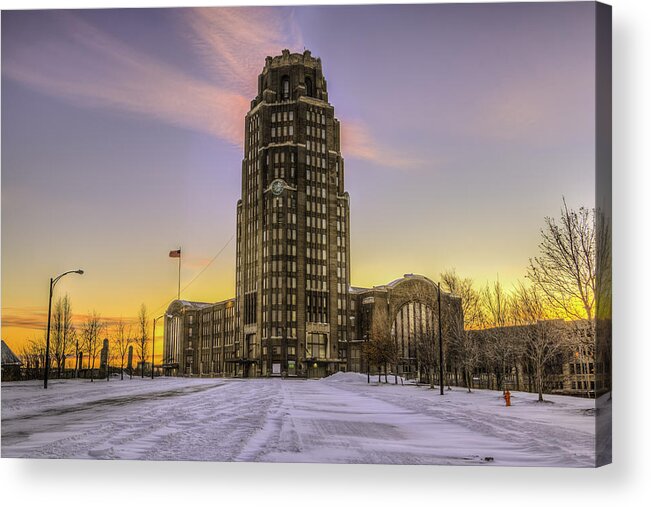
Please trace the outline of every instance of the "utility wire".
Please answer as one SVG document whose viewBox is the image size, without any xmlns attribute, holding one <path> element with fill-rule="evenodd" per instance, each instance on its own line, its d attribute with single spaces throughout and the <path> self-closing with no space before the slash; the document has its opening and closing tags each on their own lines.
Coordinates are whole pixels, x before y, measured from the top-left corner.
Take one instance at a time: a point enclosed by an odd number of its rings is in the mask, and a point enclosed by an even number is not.
<svg viewBox="0 0 651 507">
<path fill-rule="evenodd" d="M 233 234 L 223 247 L 219 251 L 209 262 L 187 285 L 181 289 L 181 293 L 185 291 L 197 278 L 203 274 L 206 270 L 217 258 L 225 249 L 230 243 L 233 239 L 235 235 Z"/>
<path fill-rule="evenodd" d="M 220 255 L 231 242 L 234 238 L 236 234 L 233 234 L 220 250 L 217 253 L 202 270 L 183 287 L 180 292 L 183 293 L 197 278 L 203 274 Z M 168 306 L 175 298 L 174 298 L 165 303 L 164 303 L 155 310 L 152 314 L 155 314 L 166 306 Z"/>
</svg>

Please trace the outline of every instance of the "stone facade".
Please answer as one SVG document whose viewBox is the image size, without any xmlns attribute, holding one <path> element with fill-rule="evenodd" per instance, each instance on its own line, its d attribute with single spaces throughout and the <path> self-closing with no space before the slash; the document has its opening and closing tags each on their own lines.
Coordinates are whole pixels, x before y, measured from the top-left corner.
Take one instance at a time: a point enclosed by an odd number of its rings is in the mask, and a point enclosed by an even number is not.
<svg viewBox="0 0 651 507">
<path fill-rule="evenodd" d="M 286 49 L 281 56 L 267 58 L 264 68 L 258 79 L 258 93 L 245 120 L 245 151 L 242 166 L 242 196 L 237 206 L 237 289 L 238 339 L 252 361 L 249 375 L 298 374 L 312 357 L 326 369 L 341 361 L 339 342 L 346 341 L 349 330 L 347 320 L 342 317 L 348 309 L 349 269 L 348 195 L 344 189 L 344 163 L 340 153 L 339 124 L 327 99 L 327 84 L 322 72 L 321 61 L 306 51 L 302 54 L 291 54 Z"/>
<path fill-rule="evenodd" d="M 384 285 L 371 288 L 355 288 L 351 289 L 352 305 L 355 311 L 352 315 L 355 327 L 354 338 L 349 343 L 349 366 L 352 371 L 375 372 L 375 366 L 367 362 L 363 349 L 364 343 L 373 338 L 373 331 L 376 326 L 387 326 L 390 330 L 391 336 L 397 344 L 399 359 L 396 368 L 397 374 L 409 379 L 424 379 L 423 365 L 428 361 L 418 355 L 422 353 L 423 341 L 431 343 L 434 355 L 437 354 L 439 337 L 438 286 L 431 280 L 421 275 L 407 274 L 401 278 Z M 461 299 L 441 291 L 441 334 L 444 336 L 449 333 L 450 322 L 454 319 L 462 318 Z"/>
<path fill-rule="evenodd" d="M 327 85 L 320 60 L 307 51 L 296 55 L 284 50 L 280 56 L 268 57 L 258 80 L 258 92 L 246 116 L 241 198 L 237 205 L 236 298 L 213 304 L 174 300 L 168 309 L 165 325 L 164 354 L 165 369 L 169 374 L 188 375 L 269 376 L 322 376 L 339 371 L 361 371 L 359 362 L 350 358 L 359 354 L 359 337 L 365 333 L 357 313 L 363 308 L 364 290 L 379 299 L 392 294 L 393 301 L 387 300 L 387 311 L 392 315 L 399 315 L 401 306 L 409 303 L 409 287 L 417 288 L 430 296 L 437 286 L 420 276 L 372 289 L 350 289 L 350 235 L 349 196 L 344 187 L 344 163 L 340 149 L 340 124 L 328 99 Z M 431 325 L 431 303 L 426 321 Z M 378 304 L 374 311 L 378 316 L 382 310 Z M 406 368 L 414 368 L 410 358 Z"/>
</svg>

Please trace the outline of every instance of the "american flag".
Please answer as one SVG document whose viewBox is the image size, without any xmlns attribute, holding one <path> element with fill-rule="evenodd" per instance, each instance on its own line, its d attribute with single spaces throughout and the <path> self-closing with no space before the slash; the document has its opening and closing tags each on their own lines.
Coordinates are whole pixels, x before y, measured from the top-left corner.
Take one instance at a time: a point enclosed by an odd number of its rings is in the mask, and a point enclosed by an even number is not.
<svg viewBox="0 0 651 507">
<path fill-rule="evenodd" d="M 173 250 L 169 252 L 169 257 L 174 258 L 180 258 L 181 256 L 181 249 L 177 249 L 179 250 Z"/>
</svg>

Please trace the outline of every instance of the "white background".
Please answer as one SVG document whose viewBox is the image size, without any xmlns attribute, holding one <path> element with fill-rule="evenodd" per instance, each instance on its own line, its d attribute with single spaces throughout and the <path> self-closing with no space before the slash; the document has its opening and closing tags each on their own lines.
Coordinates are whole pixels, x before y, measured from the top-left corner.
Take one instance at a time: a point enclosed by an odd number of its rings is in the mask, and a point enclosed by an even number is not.
<svg viewBox="0 0 651 507">
<path fill-rule="evenodd" d="M 548 505 L 646 505 L 651 499 L 650 393 L 651 383 L 647 365 L 651 359 L 648 297 L 649 280 L 649 186 L 651 134 L 647 129 L 650 115 L 651 3 L 647 0 L 612 0 L 613 10 L 614 158 L 613 162 L 614 244 L 614 451 L 614 464 L 597 470 L 477 467 L 323 465 L 287 464 L 75 461 L 55 460 L 0 460 L 0 501 L 4 505 L 43 502 L 53 505 L 88 504 L 182 505 L 188 503 L 246 505 L 334 505 L 342 502 L 381 506 L 425 505 L 442 502 L 483 506 L 520 504 L 529 506 Z M 134 6 L 126 2 L 87 0 L 13 1 L 0 0 L 1 8 L 106 7 Z M 137 1 L 137 6 L 212 5 L 243 3 L 236 1 Z M 257 0 L 253 4 L 279 4 Z M 284 0 L 283 4 L 308 4 Z"/>
</svg>

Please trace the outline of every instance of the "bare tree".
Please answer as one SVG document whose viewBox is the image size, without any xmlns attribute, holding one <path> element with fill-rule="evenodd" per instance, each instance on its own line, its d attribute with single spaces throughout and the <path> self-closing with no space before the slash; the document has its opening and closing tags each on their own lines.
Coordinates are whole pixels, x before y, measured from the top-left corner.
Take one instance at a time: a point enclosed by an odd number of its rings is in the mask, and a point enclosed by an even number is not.
<svg viewBox="0 0 651 507">
<path fill-rule="evenodd" d="M 538 397 L 538 401 L 542 402 L 545 382 L 552 362 L 566 352 L 567 340 L 559 321 L 545 320 L 548 315 L 545 307 L 544 296 L 536 285 L 528 288 L 521 284 L 516 289 L 513 301 L 514 315 L 520 325 L 517 329 L 523 340 L 523 353 L 526 358 L 533 366 L 533 370 Z"/>
<path fill-rule="evenodd" d="M 69 296 L 66 294 L 63 299 L 62 304 L 62 332 L 63 336 L 62 343 L 63 347 L 62 364 L 61 363 L 62 369 L 65 372 L 66 357 L 72 352 L 72 347 L 76 337 L 76 329 L 72 322 L 72 310 Z"/>
<path fill-rule="evenodd" d="M 113 337 L 113 345 L 112 350 L 114 350 L 115 358 L 120 363 L 120 377 L 122 381 L 124 377 L 123 372 L 125 366 L 129 348 L 133 342 L 131 326 L 127 326 L 122 319 L 119 319 L 115 327 L 115 333 Z"/>
<path fill-rule="evenodd" d="M 57 377 L 61 378 L 62 372 L 65 373 L 65 362 L 67 355 L 72 354 L 72 347 L 76 331 L 72 322 L 72 315 L 70 299 L 67 293 L 63 298 L 59 298 L 55 304 L 52 320 L 52 338 L 51 342 L 52 354 L 57 366 Z"/>
<path fill-rule="evenodd" d="M 62 299 L 59 298 L 54 305 L 51 328 L 50 355 L 54 363 L 56 363 L 57 374 L 57 378 L 61 378 L 61 368 L 62 358 L 65 354 L 63 343 L 63 334 L 62 329 L 63 325 L 62 310 Z"/>
<path fill-rule="evenodd" d="M 527 276 L 540 291 L 544 297 L 545 303 L 559 318 L 581 321 L 585 324 L 576 326 L 577 332 L 568 333 L 572 351 L 579 359 L 582 366 L 594 359 L 596 328 L 596 315 L 609 314 L 610 297 L 610 231 L 601 216 L 597 217 L 595 210 L 582 207 L 577 210 L 569 209 L 564 198 L 559 222 L 553 218 L 545 217 L 545 227 L 541 231 L 540 255 L 530 260 Z M 610 347 L 607 339 L 600 341 L 600 360 L 605 363 L 610 361 Z M 605 325 L 600 334 L 609 337 L 609 330 Z M 586 390 L 588 395 L 590 391 L 589 382 Z"/>
<path fill-rule="evenodd" d="M 85 322 L 83 323 L 81 331 L 82 335 L 82 346 L 86 353 L 88 358 L 89 367 L 91 371 L 91 381 L 94 381 L 94 368 L 98 353 L 101 347 L 100 335 L 104 325 L 99 316 L 96 312 L 93 312 L 88 315 Z"/>
<path fill-rule="evenodd" d="M 148 313 L 145 304 L 143 303 L 140 308 L 138 318 L 138 334 L 136 342 L 136 352 L 141 369 L 141 377 L 144 378 L 144 369 L 145 361 L 148 356 L 148 336 L 149 322 Z"/>
<path fill-rule="evenodd" d="M 46 338 L 44 334 L 41 338 L 33 338 L 23 345 L 19 354 L 23 360 L 26 378 L 31 379 L 41 378 L 41 369 L 45 367 L 46 345 Z"/>
<path fill-rule="evenodd" d="M 414 311 L 415 326 L 413 330 L 415 339 L 415 346 L 419 371 L 424 370 L 429 382 L 431 390 L 435 388 L 435 375 L 440 365 L 439 336 L 439 308 L 438 288 L 430 288 L 420 283 L 410 288 L 411 301 L 415 304 Z M 448 329 L 444 322 L 448 310 L 446 302 L 443 298 L 441 304 L 442 325 L 443 335 L 447 337 Z M 439 379 L 441 383 L 445 379 Z"/>
<path fill-rule="evenodd" d="M 481 328 L 485 320 L 482 306 L 481 296 L 473 286 L 473 281 L 469 278 L 460 278 L 452 269 L 441 274 L 441 284 L 446 291 L 460 298 L 462 312 L 448 312 L 447 320 L 449 324 L 448 343 L 449 358 L 461 366 L 464 382 L 469 392 L 471 393 L 473 374 L 480 360 L 480 347 L 472 330 Z"/>
<path fill-rule="evenodd" d="M 397 383 L 397 366 L 399 359 L 399 353 L 398 346 L 395 339 L 391 333 L 391 326 L 387 312 L 381 312 L 374 316 L 371 326 L 369 340 L 363 344 L 363 349 L 370 361 L 378 366 L 378 382 L 382 381 L 380 377 L 382 369 L 384 370 L 385 383 L 388 383 L 388 366 L 390 365 L 394 372 L 394 383 Z"/>
<path fill-rule="evenodd" d="M 425 330 L 416 335 L 416 346 L 418 357 L 420 367 L 424 369 L 429 381 L 431 390 L 435 388 L 435 376 L 439 363 L 439 356 L 436 345 L 438 340 L 437 329 L 438 318 L 433 316 L 432 321 L 433 326 L 427 326 Z"/>
<path fill-rule="evenodd" d="M 485 323 L 487 328 L 486 339 L 482 346 L 484 359 L 488 372 L 492 371 L 496 382 L 495 388 L 499 390 L 505 390 L 504 382 L 506 375 L 510 373 L 518 355 L 518 346 L 517 337 L 511 328 L 512 318 L 511 298 L 498 280 L 492 284 L 487 284 L 481 293 L 482 305 L 484 309 Z"/>
<path fill-rule="evenodd" d="M 544 227 L 541 231 L 540 255 L 530 260 L 527 276 L 540 290 L 545 297 L 547 303 L 563 317 L 575 319 L 593 321 L 596 289 L 595 228 L 594 211 L 583 207 L 577 211 L 569 209 L 564 198 L 559 222 L 546 216 Z"/>
</svg>

